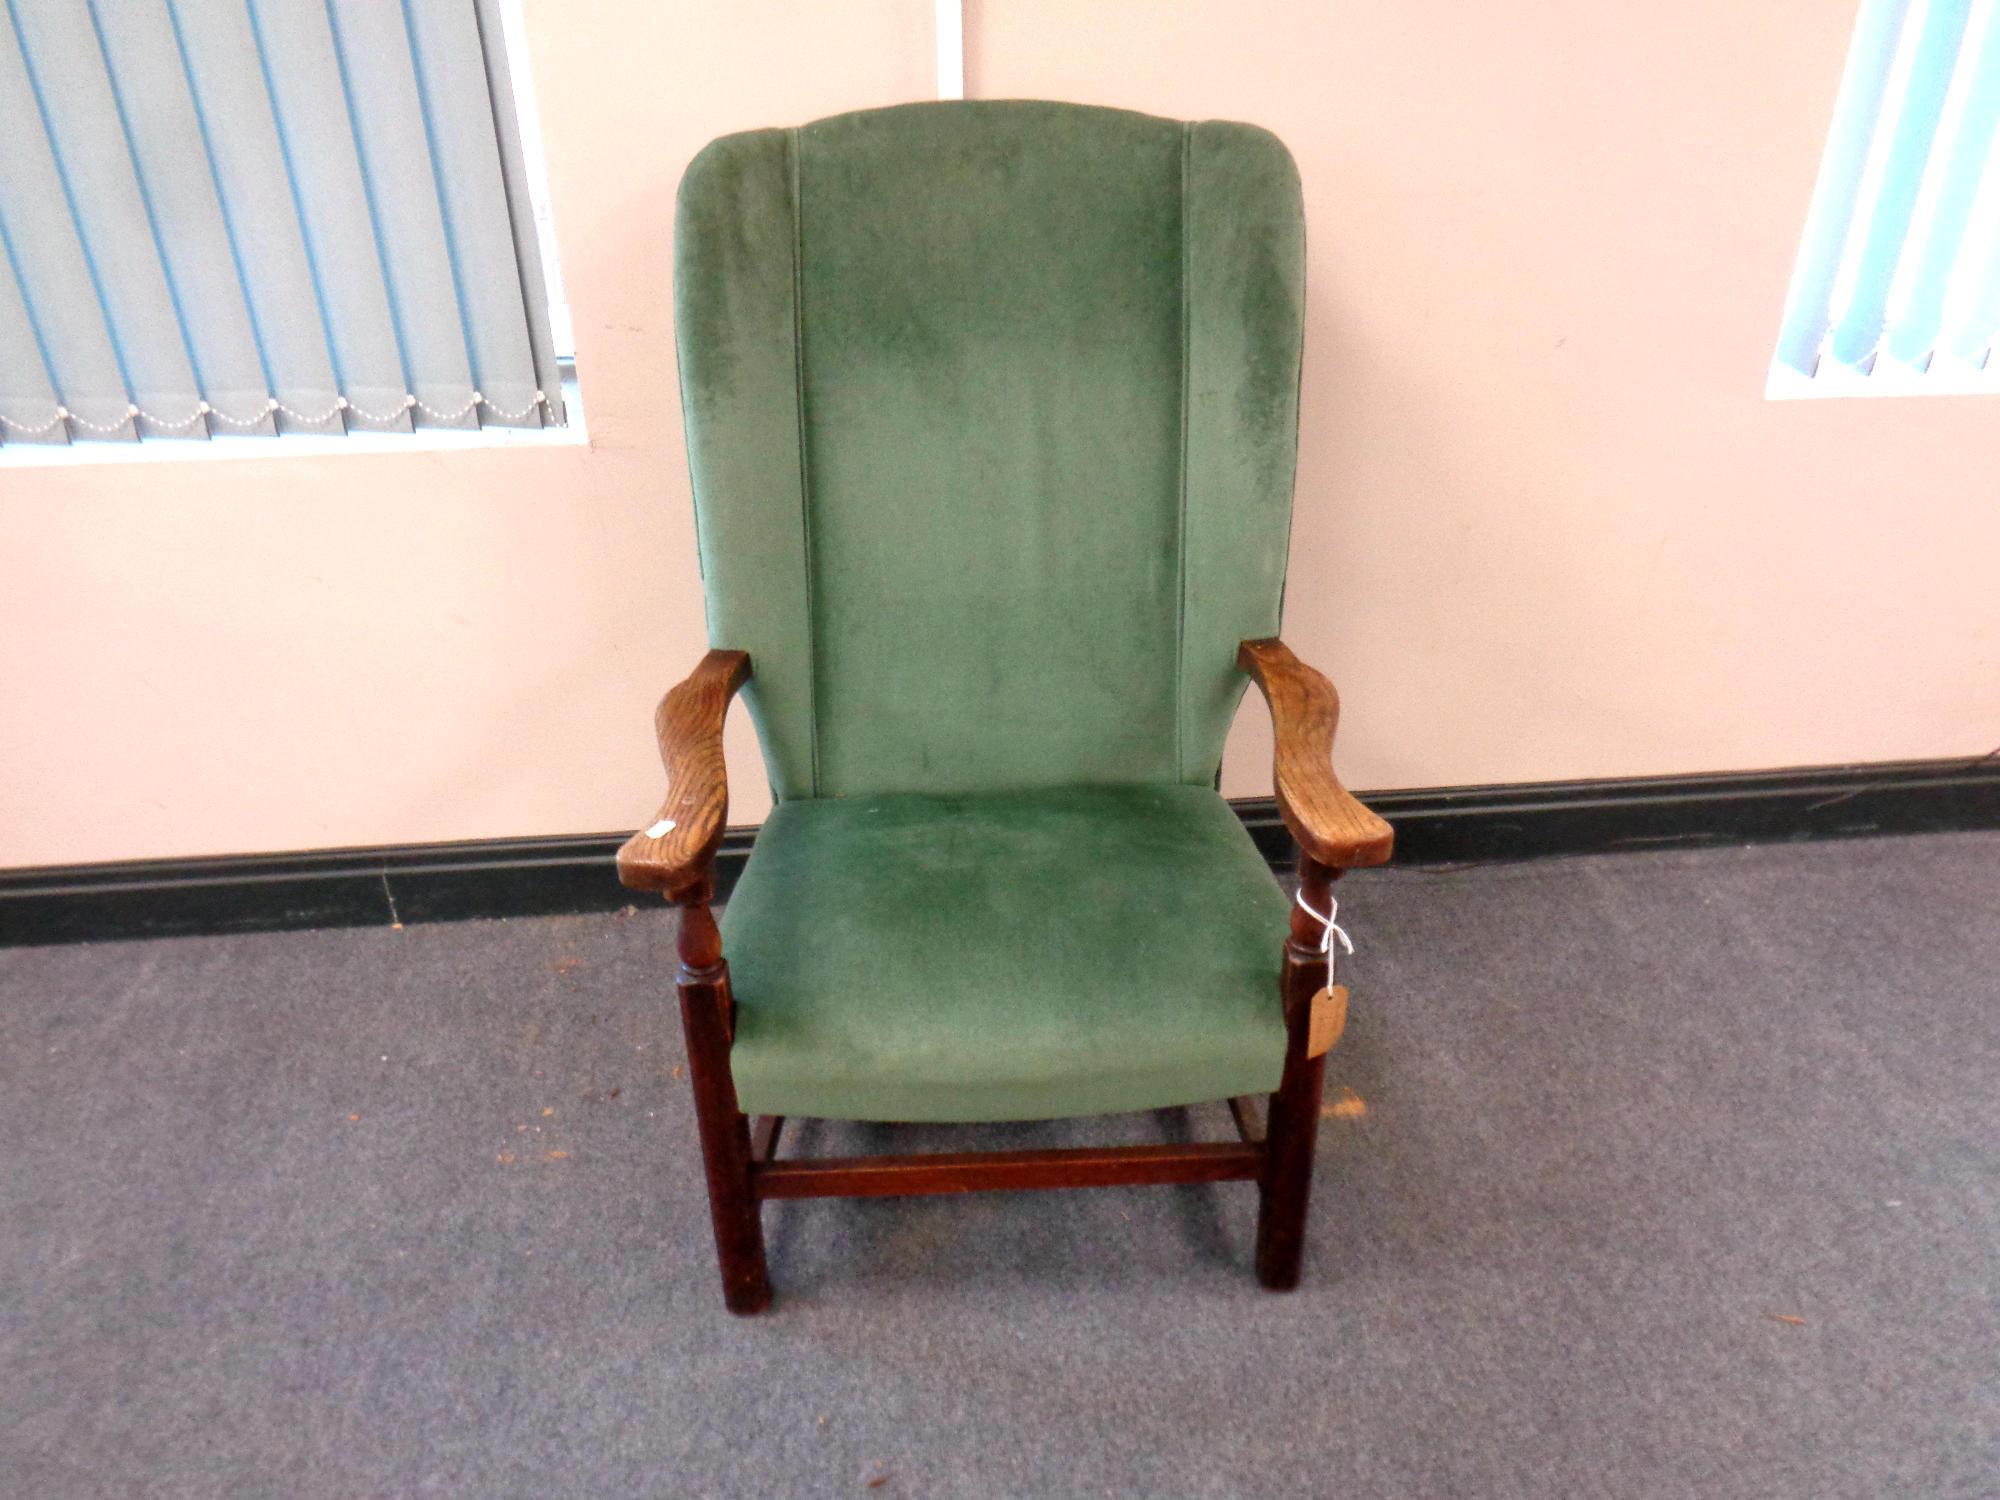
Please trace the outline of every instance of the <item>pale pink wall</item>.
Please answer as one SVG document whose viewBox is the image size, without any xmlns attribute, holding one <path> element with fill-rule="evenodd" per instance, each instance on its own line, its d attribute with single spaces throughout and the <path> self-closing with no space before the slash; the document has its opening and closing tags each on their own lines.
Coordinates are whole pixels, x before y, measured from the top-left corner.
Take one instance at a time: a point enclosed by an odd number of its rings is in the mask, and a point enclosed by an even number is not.
<svg viewBox="0 0 2000 1500">
<path fill-rule="evenodd" d="M 1037 95 L 1268 124 L 1293 146 L 1305 178 L 1312 254 L 1305 415 L 1286 636 L 1339 680 L 1348 706 L 1338 761 L 1351 785 L 1382 787 L 1684 771 L 1979 753 L 2000 742 L 2000 423 L 1982 397 L 1765 404 L 1762 381 L 1853 14 L 1848 3 L 1526 5 L 1490 0 L 1254 4 L 1240 0 L 976 0 L 967 8 L 971 94 Z M 530 2 L 530 24 L 593 446 L 589 449 L 0 472 L 0 865 L 616 828 L 649 814 L 659 785 L 647 733 L 651 701 L 701 650 L 701 620 L 673 384 L 668 265 L 672 188 L 688 155 L 716 133 L 930 93 L 930 4 L 911 0 L 826 5 Z M 762 815 L 763 781 L 739 715 L 731 745 L 738 820 Z M 1232 793 L 1265 789 L 1260 739 L 1247 719 L 1227 772 Z"/>
</svg>

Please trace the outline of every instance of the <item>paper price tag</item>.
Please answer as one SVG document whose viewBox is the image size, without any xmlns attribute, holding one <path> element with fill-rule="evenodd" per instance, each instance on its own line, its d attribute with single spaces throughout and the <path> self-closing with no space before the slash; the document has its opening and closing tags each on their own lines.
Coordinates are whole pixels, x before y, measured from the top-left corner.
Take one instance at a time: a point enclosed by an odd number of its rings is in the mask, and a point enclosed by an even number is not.
<svg viewBox="0 0 2000 1500">
<path fill-rule="evenodd" d="M 1338 1041 L 1344 1029 L 1347 1011 L 1348 993 L 1344 986 L 1336 985 L 1330 988 L 1322 988 L 1313 995 L 1310 1005 L 1307 1056 L 1321 1057 Z"/>
</svg>

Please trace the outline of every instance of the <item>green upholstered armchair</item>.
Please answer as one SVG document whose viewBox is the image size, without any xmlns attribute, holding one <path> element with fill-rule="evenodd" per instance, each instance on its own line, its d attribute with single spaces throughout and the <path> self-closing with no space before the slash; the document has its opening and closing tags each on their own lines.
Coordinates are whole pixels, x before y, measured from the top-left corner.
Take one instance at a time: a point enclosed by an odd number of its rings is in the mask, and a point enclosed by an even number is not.
<svg viewBox="0 0 2000 1500">
<path fill-rule="evenodd" d="M 657 725 L 671 785 L 658 819 L 620 851 L 621 878 L 681 905 L 679 990 L 727 1306 L 747 1314 L 770 1302 L 758 1207 L 769 1198 L 1242 1179 L 1260 1184 L 1259 1277 L 1276 1289 L 1298 1278 L 1326 1042 L 1338 1019 L 1317 919 L 1341 870 L 1388 859 L 1392 833 L 1333 779 L 1334 689 L 1277 641 L 1294 476 L 1304 271 L 1301 196 L 1290 154 L 1265 130 L 1055 103 L 979 102 L 906 105 L 720 138 L 695 158 L 680 186 L 674 266 L 680 371 L 712 652 L 662 703 Z M 777 1159 L 784 1116 L 881 1121 L 1001 1121 L 1142 1110 L 1224 1099 L 1234 1103 L 1241 1139 L 1138 1147 L 835 1159 Z M 1278 800 L 1301 849 L 1302 907 L 1288 901 L 1216 787 L 1226 731 L 1248 679 L 1262 685 L 1276 720 Z M 720 726 L 739 689 L 756 723 L 776 803 L 717 927 L 710 866 L 727 816 Z"/>
</svg>

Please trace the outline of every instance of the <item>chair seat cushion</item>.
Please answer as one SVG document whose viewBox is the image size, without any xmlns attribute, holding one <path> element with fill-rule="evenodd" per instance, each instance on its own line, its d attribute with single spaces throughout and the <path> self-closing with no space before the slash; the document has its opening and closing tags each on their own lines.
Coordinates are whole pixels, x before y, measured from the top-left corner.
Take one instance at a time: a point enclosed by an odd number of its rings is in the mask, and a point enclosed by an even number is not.
<svg viewBox="0 0 2000 1500">
<path fill-rule="evenodd" d="M 995 794 L 888 795 L 781 802 L 764 825 L 720 923 L 738 1011 L 731 1065 L 745 1112 L 846 1119 L 952 1121 L 1033 1119 L 1163 1107 L 1276 1089 L 1286 1049 L 1278 985 L 1288 905 L 1274 878 L 1227 802 L 1205 787 L 1154 785 L 1045 789 Z"/>
</svg>

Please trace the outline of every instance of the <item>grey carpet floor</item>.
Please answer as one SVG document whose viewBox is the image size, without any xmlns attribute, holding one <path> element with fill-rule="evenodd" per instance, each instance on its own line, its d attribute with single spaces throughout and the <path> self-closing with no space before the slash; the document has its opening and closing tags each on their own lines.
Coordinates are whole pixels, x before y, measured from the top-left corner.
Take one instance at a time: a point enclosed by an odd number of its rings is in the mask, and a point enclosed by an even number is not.
<svg viewBox="0 0 2000 1500">
<path fill-rule="evenodd" d="M 778 1304 L 766 1318 L 732 1320 L 718 1306 L 681 1044 L 666 988 L 668 912 L 0 951 L 0 1497 L 127 1497 L 1145 1496 L 1986 1498 L 2000 1492 L 2000 835 L 1963 835 L 1372 873 L 1347 883 L 1354 1016 L 1333 1062 L 1305 1287 L 1289 1297 L 1259 1292 L 1249 1270 L 1255 1192 L 1246 1185 L 775 1205 L 766 1211 Z M 1226 1113 L 1211 1106 L 1098 1124 L 1094 1138 L 1227 1137 Z M 931 1130 L 817 1125 L 794 1151 L 941 1145 Z M 975 1131 L 976 1142 L 1091 1140 L 1083 1126 Z"/>
</svg>

